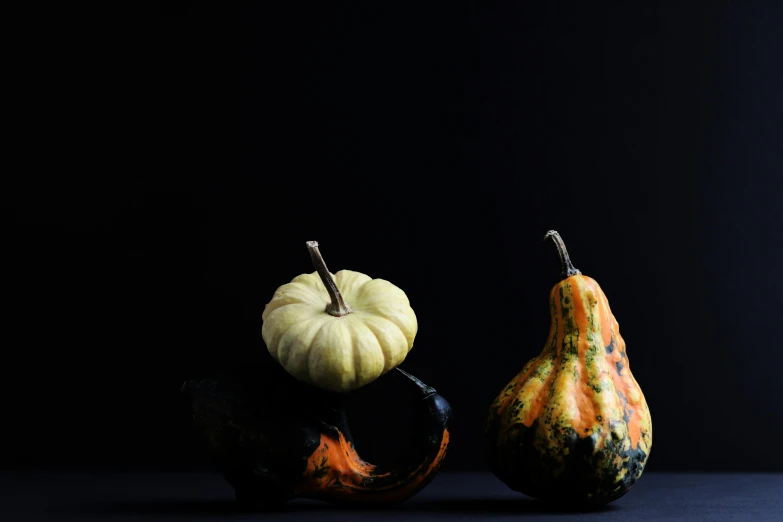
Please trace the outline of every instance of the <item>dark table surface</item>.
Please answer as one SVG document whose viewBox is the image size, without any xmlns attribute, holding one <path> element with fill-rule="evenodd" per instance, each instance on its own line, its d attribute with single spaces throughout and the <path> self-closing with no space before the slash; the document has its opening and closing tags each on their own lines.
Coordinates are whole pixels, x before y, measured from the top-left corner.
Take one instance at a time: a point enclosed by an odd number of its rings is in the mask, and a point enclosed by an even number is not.
<svg viewBox="0 0 783 522">
<path fill-rule="evenodd" d="M 29 520 L 123 520 L 129 517 L 141 521 L 189 520 L 194 521 L 232 520 L 348 521 L 357 520 L 482 520 L 522 518 L 540 520 L 656 521 L 661 520 L 704 521 L 783 521 L 783 474 L 702 474 L 646 473 L 627 495 L 600 511 L 587 513 L 562 512 L 509 490 L 489 473 L 441 473 L 429 487 L 403 505 L 379 511 L 344 510 L 317 501 L 293 500 L 283 512 L 259 514 L 239 512 L 233 500 L 233 490 L 215 473 L 73 472 L 0 471 L 0 520 L 10 522 Z"/>
</svg>

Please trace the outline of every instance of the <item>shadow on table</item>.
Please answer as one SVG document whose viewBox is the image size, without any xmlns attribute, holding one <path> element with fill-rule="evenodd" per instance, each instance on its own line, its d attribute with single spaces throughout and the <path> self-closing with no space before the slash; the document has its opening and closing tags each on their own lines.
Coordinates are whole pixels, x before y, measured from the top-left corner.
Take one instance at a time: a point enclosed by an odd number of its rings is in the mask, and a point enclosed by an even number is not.
<svg viewBox="0 0 783 522">
<path fill-rule="evenodd" d="M 555 514 L 598 513 L 611 511 L 617 508 L 613 504 L 589 510 L 553 505 L 533 499 L 524 497 L 517 498 L 471 498 L 449 499 L 420 499 L 400 507 L 402 511 L 411 512 L 428 512 L 488 514 L 542 514 L 546 513 Z"/>
<path fill-rule="evenodd" d="M 159 500 L 119 501 L 103 502 L 89 508 L 90 512 L 97 515 L 163 515 L 180 516 L 185 515 L 197 517 L 201 516 L 206 517 L 218 516 L 239 515 L 245 513 L 233 499 L 211 499 L 209 500 Z"/>
<path fill-rule="evenodd" d="M 345 507 L 312 501 L 294 501 L 278 509 L 254 512 L 258 514 L 265 513 L 292 514 L 310 512 L 333 513 L 340 512 L 346 515 L 372 512 L 374 517 L 383 517 L 384 512 L 396 516 L 408 513 L 508 514 L 583 513 L 587 511 L 548 504 L 533 499 L 521 498 L 472 498 L 450 499 L 417 499 L 398 506 L 373 508 L 365 506 Z M 206 500 L 165 500 L 119 501 L 107 502 L 96 505 L 90 511 L 95 514 L 134 515 L 150 515 L 180 517 L 187 516 L 208 518 L 213 517 L 241 516 L 254 513 L 243 509 L 232 499 L 208 499 Z M 612 511 L 616 506 L 611 505 L 588 511 L 592 513 Z"/>
<path fill-rule="evenodd" d="M 303 504 L 295 506 L 284 506 L 263 511 L 249 511 L 242 508 L 234 499 L 195 499 L 193 500 L 136 500 L 103 502 L 93 506 L 88 510 L 94 514 L 115 515 L 151 515 L 179 517 L 183 515 L 208 518 L 217 516 L 246 515 L 256 513 L 284 513 L 294 511 L 317 511 L 331 508 L 327 505 L 317 504 Z"/>
</svg>

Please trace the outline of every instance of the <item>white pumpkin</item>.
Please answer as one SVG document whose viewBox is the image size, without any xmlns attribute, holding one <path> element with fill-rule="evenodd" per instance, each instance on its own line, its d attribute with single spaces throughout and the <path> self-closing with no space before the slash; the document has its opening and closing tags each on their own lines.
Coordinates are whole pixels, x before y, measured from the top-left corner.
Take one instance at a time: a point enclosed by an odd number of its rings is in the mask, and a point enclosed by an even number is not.
<svg viewBox="0 0 783 522">
<path fill-rule="evenodd" d="M 290 375 L 301 381 L 329 391 L 346 392 L 362 387 L 399 365 L 405 358 L 412 347 L 418 328 L 417 318 L 405 293 L 398 287 L 383 279 L 373 279 L 363 273 L 347 270 L 338 271 L 334 276 L 328 271 L 315 242 L 307 242 L 317 272 L 299 275 L 290 282 L 279 287 L 263 312 L 262 336 L 270 353 Z"/>
</svg>

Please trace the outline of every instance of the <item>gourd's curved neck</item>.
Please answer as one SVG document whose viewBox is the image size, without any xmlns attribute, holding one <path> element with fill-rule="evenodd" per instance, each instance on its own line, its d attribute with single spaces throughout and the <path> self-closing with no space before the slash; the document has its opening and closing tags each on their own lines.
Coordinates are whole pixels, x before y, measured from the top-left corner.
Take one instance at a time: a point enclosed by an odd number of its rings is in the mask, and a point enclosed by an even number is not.
<svg viewBox="0 0 783 522">
<path fill-rule="evenodd" d="M 353 449 L 354 443 L 345 414 L 346 399 L 344 395 L 318 393 L 324 399 L 317 414 L 324 427 L 333 430 L 338 439 L 340 434 L 348 447 L 344 448 L 353 465 L 351 472 L 356 475 L 349 481 L 364 485 L 359 492 L 337 489 L 315 492 L 312 496 L 336 502 L 350 500 L 352 504 L 361 503 L 363 497 L 372 504 L 396 503 L 406 500 L 426 486 L 436 474 L 445 455 L 449 439 L 448 424 L 451 413 L 450 405 L 435 390 L 401 369 L 397 368 L 390 373 L 402 378 L 404 389 L 400 390 L 412 403 L 411 413 L 413 428 L 416 435 L 408 445 L 405 458 L 390 466 L 375 466 L 364 461 Z M 323 401 L 311 401 L 311 406 Z"/>
<path fill-rule="evenodd" d="M 561 265 L 561 277 L 564 278 L 582 274 L 579 270 L 574 267 L 571 261 L 567 250 L 563 241 L 558 232 L 554 230 L 549 230 L 545 236 L 544 241 L 551 238 L 557 249 Z"/>
<path fill-rule="evenodd" d="M 318 242 L 314 241 L 307 241 L 307 247 L 309 252 L 314 266 L 320 277 L 330 297 L 331 301 L 326 308 L 326 312 L 331 315 L 337 317 L 341 317 L 352 313 L 352 309 L 344 300 L 332 276 L 327 267 L 318 247 Z"/>
</svg>

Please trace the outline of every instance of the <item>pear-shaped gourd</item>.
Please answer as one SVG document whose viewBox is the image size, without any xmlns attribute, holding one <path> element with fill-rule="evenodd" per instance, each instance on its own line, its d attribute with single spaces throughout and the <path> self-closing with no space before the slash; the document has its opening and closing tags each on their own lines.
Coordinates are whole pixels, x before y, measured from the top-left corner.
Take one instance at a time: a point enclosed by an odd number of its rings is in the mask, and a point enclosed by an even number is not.
<svg viewBox="0 0 783 522">
<path fill-rule="evenodd" d="M 342 393 L 356 389 L 368 384 L 402 363 L 411 349 L 418 329 L 417 318 L 405 293 L 399 288 L 384 279 L 373 279 L 363 273 L 347 270 L 340 271 L 333 275 L 329 272 L 315 241 L 306 243 L 317 272 L 299 275 L 290 282 L 279 287 L 263 312 L 262 336 L 271 355 L 296 379 L 325 390 Z"/>
<path fill-rule="evenodd" d="M 528 362 L 521 371 L 501 392 L 490 407 L 485 429 L 485 453 L 490 469 L 512 489 L 535 498 L 567 504 L 598 506 L 614 501 L 624 495 L 641 475 L 649 455 L 652 442 L 651 416 L 644 395 L 630 371 L 625 344 L 606 297 L 597 282 L 574 269 L 562 240 L 556 231 L 549 231 L 546 236 L 554 241 L 560 256 L 563 278 L 550 292 L 551 325 L 547 342 L 541 354 Z"/>
</svg>

